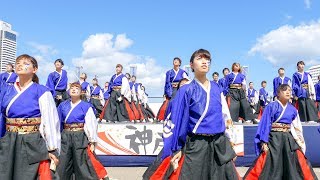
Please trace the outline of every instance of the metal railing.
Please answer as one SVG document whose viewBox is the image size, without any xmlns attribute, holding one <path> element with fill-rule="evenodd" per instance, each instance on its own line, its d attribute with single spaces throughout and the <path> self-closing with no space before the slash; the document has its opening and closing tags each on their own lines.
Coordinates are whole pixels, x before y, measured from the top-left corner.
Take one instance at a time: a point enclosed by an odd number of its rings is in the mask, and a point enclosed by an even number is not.
<svg viewBox="0 0 320 180">
<path fill-rule="evenodd" d="M 149 102 L 147 103 L 162 103 L 163 101 L 163 97 L 149 96 L 151 97 L 148 97 Z"/>
</svg>

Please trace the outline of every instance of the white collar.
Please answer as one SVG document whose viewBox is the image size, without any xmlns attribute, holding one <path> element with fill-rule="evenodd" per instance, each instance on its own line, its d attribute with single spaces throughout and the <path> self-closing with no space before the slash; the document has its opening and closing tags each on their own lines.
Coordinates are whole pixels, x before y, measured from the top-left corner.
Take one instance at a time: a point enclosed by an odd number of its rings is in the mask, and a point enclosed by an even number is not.
<svg viewBox="0 0 320 180">
<path fill-rule="evenodd" d="M 14 86 L 17 91 L 18 92 L 22 92 L 29 88 L 34 82 L 32 80 L 30 83 L 25 86 L 25 87 L 20 89 L 19 85 L 18 87 L 18 82 L 15 83 Z"/>
<path fill-rule="evenodd" d="M 78 102 L 74 103 L 73 104 L 72 100 L 70 100 L 71 106 L 72 107 L 76 107 L 81 101 L 80 99 Z"/>
<path fill-rule="evenodd" d="M 208 85 L 208 89 L 206 89 L 206 88 L 198 79 L 194 78 L 194 80 L 206 91 L 204 92 L 208 92 L 206 93 L 210 92 L 211 86 L 211 84 L 209 80 L 207 79 L 209 84 Z"/>
<path fill-rule="evenodd" d="M 287 107 L 288 103 L 288 101 L 285 106 L 277 99 L 276 101 L 280 104 L 283 109 L 285 109 Z"/>
</svg>

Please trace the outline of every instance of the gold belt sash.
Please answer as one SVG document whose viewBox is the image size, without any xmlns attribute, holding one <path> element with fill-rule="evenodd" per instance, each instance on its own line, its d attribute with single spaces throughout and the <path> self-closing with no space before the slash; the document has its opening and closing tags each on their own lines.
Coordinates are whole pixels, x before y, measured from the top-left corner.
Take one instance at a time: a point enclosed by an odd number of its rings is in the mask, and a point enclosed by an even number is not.
<svg viewBox="0 0 320 180">
<path fill-rule="evenodd" d="M 271 131 L 276 132 L 290 132 L 291 125 L 290 124 L 276 123 L 272 123 L 272 127 Z"/>
<path fill-rule="evenodd" d="M 112 89 L 116 91 L 117 91 L 121 90 L 121 86 L 113 86 Z"/>
<path fill-rule="evenodd" d="M 84 131 L 84 123 L 74 123 L 70 124 L 64 124 L 64 130 L 69 131 Z"/>
<path fill-rule="evenodd" d="M 16 132 L 20 134 L 28 134 L 32 133 L 39 132 L 39 127 L 41 123 L 41 118 L 39 117 L 37 118 L 6 118 L 6 131 L 9 132 Z"/>
<path fill-rule="evenodd" d="M 100 96 L 98 95 L 92 95 L 91 98 L 94 99 L 100 99 Z"/>
<path fill-rule="evenodd" d="M 242 88 L 242 84 L 230 84 L 229 88 L 230 87 L 232 89 L 241 89 Z"/>
</svg>

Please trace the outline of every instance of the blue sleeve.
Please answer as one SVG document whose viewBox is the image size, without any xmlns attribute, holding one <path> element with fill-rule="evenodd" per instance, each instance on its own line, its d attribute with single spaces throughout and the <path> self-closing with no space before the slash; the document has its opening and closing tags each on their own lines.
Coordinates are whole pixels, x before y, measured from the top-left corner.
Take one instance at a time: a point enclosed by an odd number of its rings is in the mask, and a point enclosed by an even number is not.
<svg viewBox="0 0 320 180">
<path fill-rule="evenodd" d="M 181 150 L 184 146 L 186 141 L 189 117 L 189 101 L 188 92 L 186 91 L 189 86 L 185 84 L 184 88 L 179 90 L 176 95 L 174 104 L 172 104 L 171 115 L 171 119 L 175 127 L 173 130 L 172 153 Z"/>
<path fill-rule="evenodd" d="M 277 89 L 276 78 L 274 78 L 273 81 L 273 95 L 274 97 L 277 96 Z"/>
<path fill-rule="evenodd" d="M 292 81 L 292 92 L 293 96 L 295 96 L 299 97 L 301 95 L 300 86 L 300 82 L 298 78 L 295 74 L 293 74 Z"/>
<path fill-rule="evenodd" d="M 63 117 L 62 112 L 63 107 L 62 106 L 66 103 L 60 103 L 60 104 L 57 109 L 60 122 L 60 132 L 64 131 L 63 130 L 64 125 L 64 121 Z"/>
<path fill-rule="evenodd" d="M 170 80 L 170 71 L 167 71 L 166 76 L 164 91 L 164 93 L 167 97 L 171 98 L 172 96 L 172 86 Z"/>
<path fill-rule="evenodd" d="M 1 106 L 3 99 L 4 95 L 6 91 L 6 87 L 7 87 L 5 83 L 1 84 L 1 89 L 2 89 L 0 93 L 0 138 L 4 136 L 6 131 L 5 119 L 4 112 L 5 110 L 2 109 L 2 104 Z"/>
<path fill-rule="evenodd" d="M 271 127 L 273 120 L 272 121 L 273 115 L 272 117 L 273 113 L 272 108 L 274 104 L 274 103 L 267 105 L 264 111 L 259 124 L 255 138 L 255 146 L 256 154 L 259 155 L 261 151 L 261 148 L 260 143 L 265 142 L 266 144 L 269 140 L 269 134 L 271 130 Z"/>
<path fill-rule="evenodd" d="M 185 85 L 179 89 L 174 100 L 169 102 L 170 109 L 165 113 L 168 113 L 165 120 L 163 128 L 163 141 L 164 145 L 162 151 L 162 160 L 171 155 L 175 152 L 181 150 L 185 143 L 187 135 L 187 127 L 189 115 L 189 110 L 187 104 L 188 104 L 187 100 L 186 91 L 188 85 Z M 169 116 L 170 112 L 172 114 Z"/>
<path fill-rule="evenodd" d="M 218 84 L 220 91 L 223 92 L 224 96 L 225 95 L 224 90 L 224 83 L 222 79 L 219 79 Z"/>
<path fill-rule="evenodd" d="M 109 94 L 111 94 L 113 85 L 113 82 L 114 76 L 112 76 L 109 82 L 109 84 L 107 92 Z"/>
<path fill-rule="evenodd" d="M 229 76 L 228 74 L 225 78 L 225 79 L 223 87 L 223 92 L 225 96 L 228 94 L 229 90 L 229 84 L 230 86 L 229 81 Z"/>
<path fill-rule="evenodd" d="M 50 73 L 47 79 L 46 85 L 49 89 L 53 96 L 54 98 L 56 96 L 55 87 L 53 80 L 53 76 L 52 78 L 53 74 L 51 73 Z"/>
</svg>

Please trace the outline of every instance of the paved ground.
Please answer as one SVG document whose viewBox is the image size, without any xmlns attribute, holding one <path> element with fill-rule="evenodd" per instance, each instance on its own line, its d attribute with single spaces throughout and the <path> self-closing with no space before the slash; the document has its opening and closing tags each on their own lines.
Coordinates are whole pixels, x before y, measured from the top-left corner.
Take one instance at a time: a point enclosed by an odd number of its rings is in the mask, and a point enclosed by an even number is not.
<svg viewBox="0 0 320 180">
<path fill-rule="evenodd" d="M 146 169 L 146 167 L 108 167 L 105 169 L 107 169 L 109 176 L 111 179 L 112 180 L 141 180 L 143 174 Z M 247 170 L 249 168 L 245 167 L 237 167 L 237 169 L 240 175 L 243 176 Z M 320 178 L 320 168 L 314 168 L 314 172 L 315 171 L 317 176 Z"/>
</svg>

